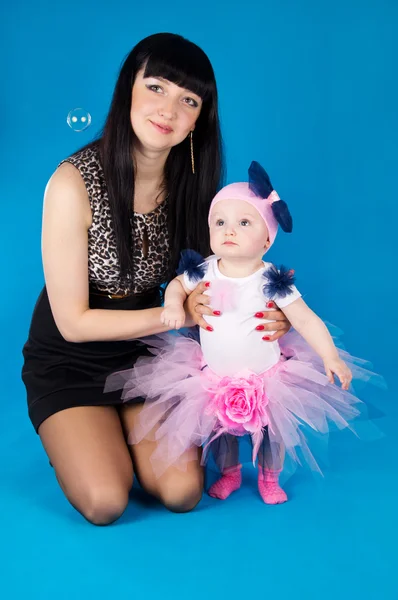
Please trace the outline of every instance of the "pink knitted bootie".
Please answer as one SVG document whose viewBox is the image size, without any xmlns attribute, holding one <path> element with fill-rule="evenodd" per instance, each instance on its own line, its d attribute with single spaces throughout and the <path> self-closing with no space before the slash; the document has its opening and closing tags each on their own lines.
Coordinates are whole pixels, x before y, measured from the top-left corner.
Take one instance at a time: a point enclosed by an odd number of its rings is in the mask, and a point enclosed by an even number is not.
<svg viewBox="0 0 398 600">
<path fill-rule="evenodd" d="M 279 479 L 280 470 L 263 469 L 264 468 L 259 467 L 258 476 L 258 488 L 261 496 L 264 502 L 271 505 L 284 503 L 288 499 L 286 494 L 280 486 L 278 481 Z"/>
<path fill-rule="evenodd" d="M 241 485 L 242 481 L 242 477 L 241 472 L 242 465 L 240 464 L 223 470 L 221 478 L 214 483 L 209 489 L 208 493 L 211 497 L 216 498 L 223 500 L 229 497 L 231 493 L 239 489 Z"/>
</svg>

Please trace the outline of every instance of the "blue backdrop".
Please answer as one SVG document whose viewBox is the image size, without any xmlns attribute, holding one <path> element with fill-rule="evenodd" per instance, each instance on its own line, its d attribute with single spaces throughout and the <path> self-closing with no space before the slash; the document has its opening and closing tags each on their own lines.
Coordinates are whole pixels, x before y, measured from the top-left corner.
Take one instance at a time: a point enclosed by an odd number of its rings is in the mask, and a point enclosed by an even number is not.
<svg viewBox="0 0 398 600">
<path fill-rule="evenodd" d="M 3 454 L 12 449 L 13 461 L 2 461 L 11 490 L 4 495 L 3 516 L 9 514 L 11 505 L 19 530 L 7 529 L 12 550 L 7 556 L 16 577 L 22 566 L 11 553 L 38 544 L 53 572 L 39 592 L 33 585 L 33 597 L 52 598 L 109 597 L 119 598 L 131 589 L 155 597 L 162 588 L 177 597 L 195 599 L 221 592 L 211 577 L 221 574 L 203 556 L 205 542 L 223 535 L 234 539 L 227 527 L 228 519 L 239 517 L 243 496 L 232 499 L 228 509 L 207 499 L 204 507 L 218 507 L 208 523 L 210 511 L 179 517 L 159 510 L 126 528 L 94 529 L 74 515 L 62 498 L 26 414 L 24 389 L 19 379 L 22 360 L 21 349 L 27 335 L 32 309 L 43 282 L 40 247 L 42 201 L 45 184 L 59 161 L 89 141 L 103 124 L 120 64 L 135 43 L 151 33 L 168 31 L 182 34 L 201 46 L 208 53 L 216 72 L 229 181 L 244 179 L 251 159 L 259 160 L 270 174 L 275 188 L 289 204 L 295 222 L 292 236 L 281 233 L 268 258 L 294 267 L 304 299 L 320 316 L 342 327 L 345 342 L 353 354 L 369 358 L 394 388 L 393 340 L 397 283 L 395 268 L 397 203 L 396 182 L 398 123 L 397 46 L 398 4 L 392 0 L 337 0 L 332 3 L 304 0 L 190 3 L 185 1 L 136 3 L 122 0 L 69 3 L 21 0 L 7 4 L 2 18 L 1 167 L 3 267 L 1 301 L 3 369 L 8 382 L 0 406 Z M 362 598 L 375 598 L 379 576 L 384 582 L 383 599 L 394 598 L 386 563 L 378 564 L 372 580 L 365 566 L 379 538 L 362 539 L 361 516 L 346 560 L 369 544 L 369 555 L 350 568 L 340 565 L 346 585 L 350 586 L 352 568 L 357 579 L 348 590 Z M 185 593 L 173 591 L 173 561 L 166 555 L 172 529 L 188 537 L 184 541 L 196 548 L 180 580 Z M 291 536 L 304 536 L 308 497 L 272 517 L 275 536 L 281 526 L 287 545 Z M 316 553 L 312 558 L 328 587 L 313 596 L 302 579 L 299 587 L 306 598 L 330 597 L 340 589 L 326 565 L 340 551 L 341 537 L 334 531 L 325 564 Z M 62 561 L 70 561 L 80 583 L 68 581 L 65 588 L 57 588 L 63 570 L 42 544 L 61 544 Z M 76 133 L 65 123 L 69 110 L 83 106 L 92 116 L 92 125 L 84 132 Z M 97 552 L 97 542 L 111 555 L 109 574 L 105 558 L 91 562 L 85 575 L 80 562 L 76 567 L 74 544 L 80 544 L 79 561 Z M 318 493 L 321 515 L 325 495 L 345 504 L 339 493 L 339 469 Z M 262 542 L 244 568 L 266 569 L 273 557 L 257 563 L 265 549 Z M 281 560 L 273 564 L 275 578 L 284 577 L 283 543 L 278 550 Z M 28 580 L 40 565 L 39 557 L 23 566 Z M 70 520 L 78 533 L 67 539 L 61 523 Z M 118 584 L 115 579 L 121 553 L 125 574 Z M 26 581 L 18 580 L 14 598 L 23 597 Z M 236 598 L 243 579 L 236 588 L 229 581 L 224 590 Z M 395 430 L 390 421 L 384 426 L 393 445 Z M 180 544 L 172 549 L 177 561 L 185 558 Z M 384 466 L 393 446 L 381 446 Z M 128 572 L 129 556 L 142 570 Z M 279 593 L 298 589 L 284 581 Z M 209 576 L 208 585 L 199 577 L 202 565 Z M 140 542 L 132 559 L 131 550 L 137 534 Z M 319 533 L 319 524 L 313 524 L 313 545 Z M 147 585 L 151 573 L 158 573 L 159 580 Z M 247 553 L 251 549 L 246 542 L 236 551 Z M 373 449 L 361 470 L 372 464 Z M 259 520 L 266 509 L 256 503 Z M 254 520 L 250 531 L 258 544 Z M 298 518 L 300 533 L 291 529 Z M 345 485 L 354 485 L 351 471 Z M 373 498 L 376 513 L 380 496 Z M 247 497 L 245 508 L 249 509 L 252 496 Z M 201 527 L 212 528 L 204 537 Z M 46 542 L 39 538 L 45 527 Z M 159 526 L 166 536 L 159 540 Z M 146 560 L 156 560 L 151 569 Z M 257 572 L 256 587 L 262 581 Z"/>
</svg>

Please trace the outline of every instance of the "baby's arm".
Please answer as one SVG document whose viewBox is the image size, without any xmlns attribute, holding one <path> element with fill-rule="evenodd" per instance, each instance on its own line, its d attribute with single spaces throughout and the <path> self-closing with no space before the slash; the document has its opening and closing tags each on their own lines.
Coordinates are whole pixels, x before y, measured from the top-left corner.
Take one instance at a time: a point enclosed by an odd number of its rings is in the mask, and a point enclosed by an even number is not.
<svg viewBox="0 0 398 600">
<path fill-rule="evenodd" d="M 180 275 L 172 280 L 166 289 L 165 294 L 164 310 L 161 314 L 161 322 L 167 326 L 176 329 L 180 329 L 185 324 L 185 313 L 183 305 L 190 291 L 184 284 L 184 275 Z"/>
<path fill-rule="evenodd" d="M 352 379 L 352 373 L 345 363 L 340 358 L 331 336 L 323 321 L 311 310 L 300 297 L 293 302 L 282 309 L 293 326 L 323 360 L 326 373 L 331 383 L 334 383 L 334 373 L 338 376 L 344 390 L 347 390 Z"/>
</svg>

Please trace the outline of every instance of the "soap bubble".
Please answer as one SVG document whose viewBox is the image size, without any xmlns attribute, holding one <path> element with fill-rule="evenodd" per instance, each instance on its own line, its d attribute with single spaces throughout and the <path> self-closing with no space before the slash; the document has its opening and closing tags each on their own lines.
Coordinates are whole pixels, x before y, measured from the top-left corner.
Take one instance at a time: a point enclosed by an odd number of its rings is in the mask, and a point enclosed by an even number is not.
<svg viewBox="0 0 398 600">
<path fill-rule="evenodd" d="M 68 113 L 67 118 L 67 122 L 69 126 L 73 131 L 78 132 L 83 131 L 89 127 L 91 123 L 91 115 L 87 111 L 82 108 L 75 108 Z"/>
</svg>

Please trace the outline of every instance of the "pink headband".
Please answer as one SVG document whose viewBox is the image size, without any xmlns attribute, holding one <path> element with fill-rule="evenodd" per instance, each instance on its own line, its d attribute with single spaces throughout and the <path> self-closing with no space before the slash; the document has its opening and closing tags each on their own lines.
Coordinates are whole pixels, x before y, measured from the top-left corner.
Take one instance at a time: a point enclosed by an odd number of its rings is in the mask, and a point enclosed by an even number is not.
<svg viewBox="0 0 398 600">
<path fill-rule="evenodd" d="M 246 201 L 254 207 L 259 213 L 265 222 L 268 229 L 270 245 L 272 245 L 276 236 L 278 227 L 278 223 L 273 213 L 272 206 L 273 203 L 280 200 L 279 196 L 275 190 L 272 191 L 266 199 L 258 197 L 250 188 L 249 183 L 245 183 L 234 183 L 226 186 L 220 190 L 214 198 L 210 206 L 208 223 L 210 223 L 211 214 L 216 204 L 222 200 L 226 199 L 231 200 L 233 199 Z"/>
</svg>

